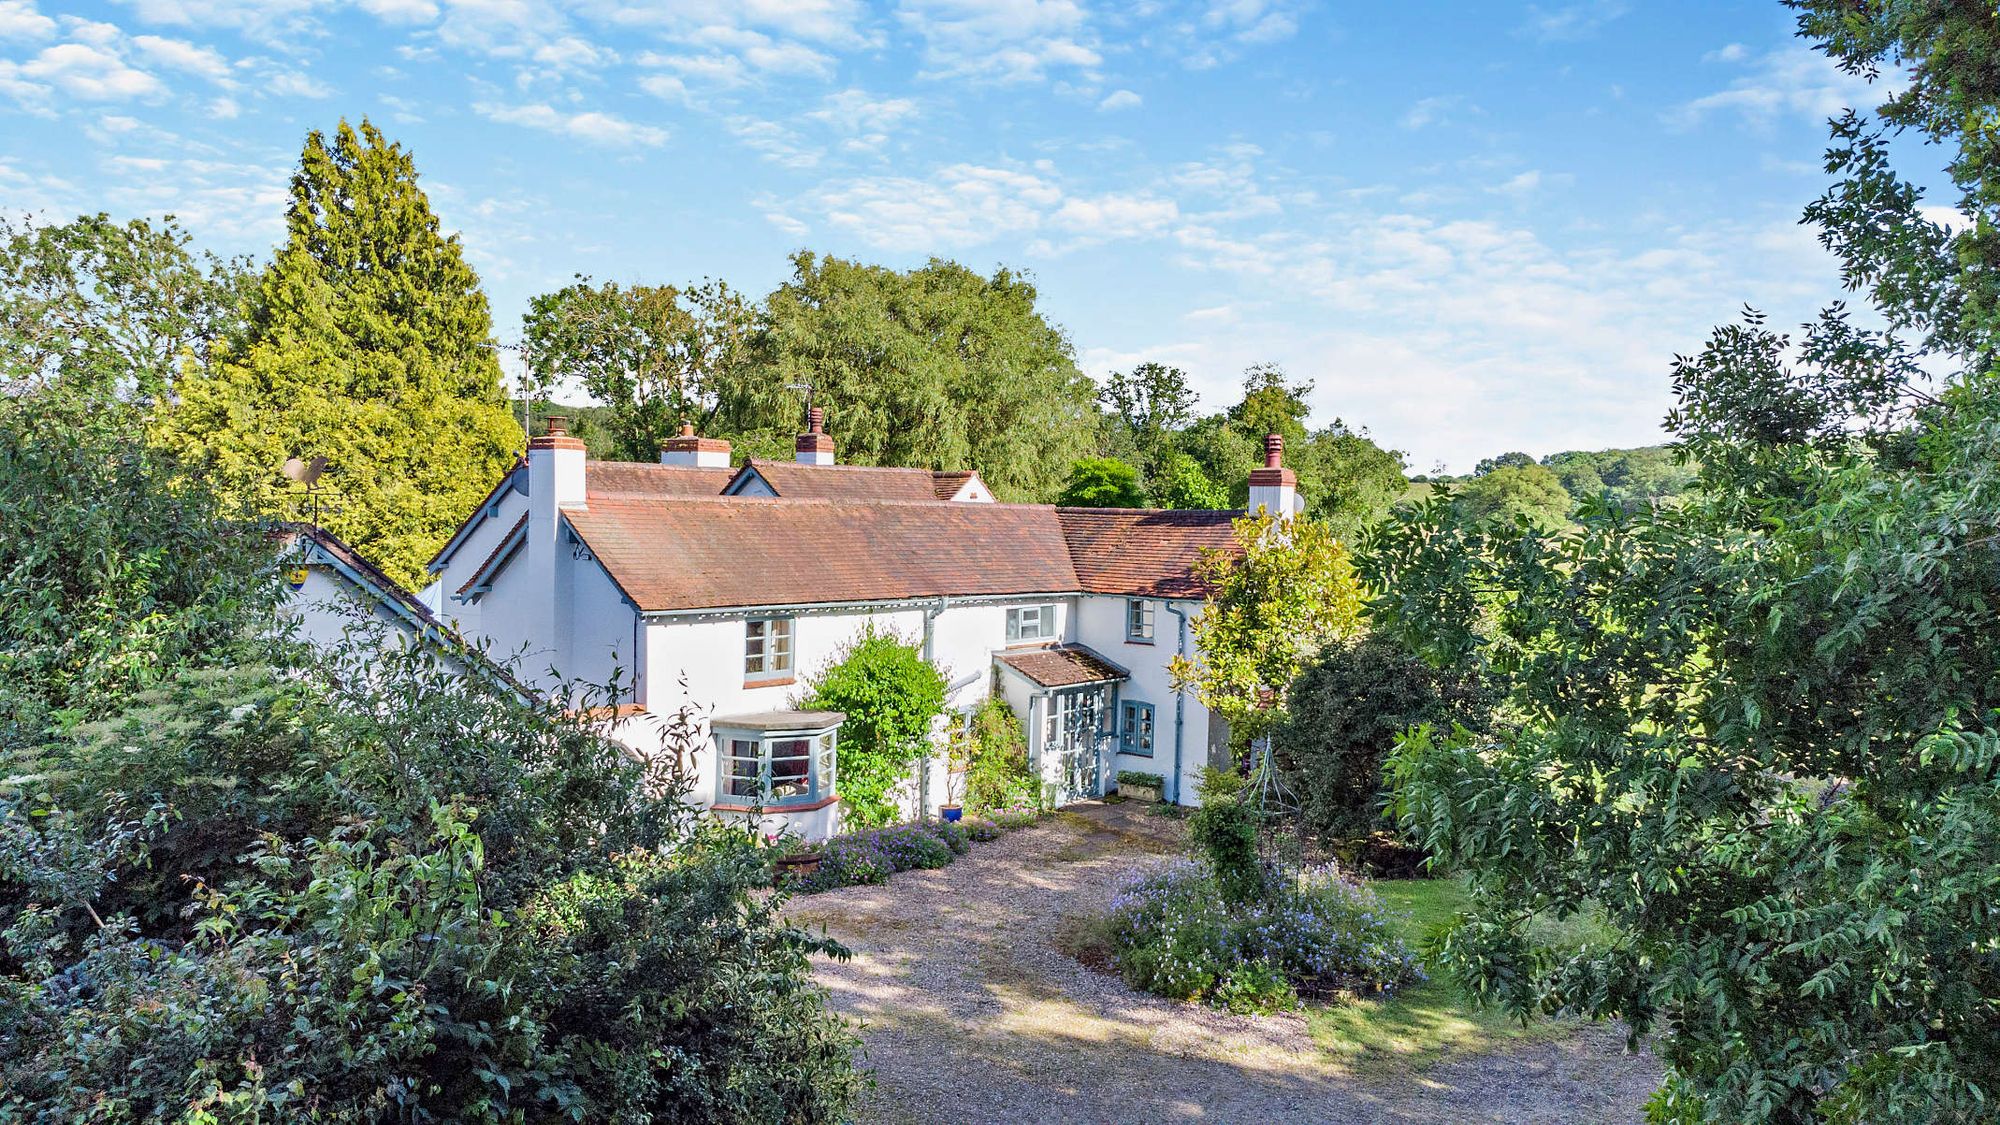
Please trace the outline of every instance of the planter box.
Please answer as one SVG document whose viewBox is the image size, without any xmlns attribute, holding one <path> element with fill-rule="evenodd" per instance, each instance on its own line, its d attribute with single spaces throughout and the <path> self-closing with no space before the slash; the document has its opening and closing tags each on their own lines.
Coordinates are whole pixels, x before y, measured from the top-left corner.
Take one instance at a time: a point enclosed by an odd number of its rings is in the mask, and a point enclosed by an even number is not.
<svg viewBox="0 0 2000 1125">
<path fill-rule="evenodd" d="M 1132 800 L 1153 803 L 1159 802 L 1162 797 L 1159 787 L 1126 783 L 1119 783 L 1117 791 L 1120 796 Z"/>
</svg>

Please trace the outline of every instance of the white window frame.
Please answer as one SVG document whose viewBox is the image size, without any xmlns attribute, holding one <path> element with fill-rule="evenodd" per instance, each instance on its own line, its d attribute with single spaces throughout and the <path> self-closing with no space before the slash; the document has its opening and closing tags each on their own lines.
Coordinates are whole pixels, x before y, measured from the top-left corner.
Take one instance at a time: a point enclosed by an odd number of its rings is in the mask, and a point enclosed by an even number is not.
<svg viewBox="0 0 2000 1125">
<path fill-rule="evenodd" d="M 1052 603 L 1032 606 L 1011 607 L 1006 612 L 1006 641 L 1010 643 L 1055 639 L 1058 634 L 1056 606 Z M 1030 613 L 1035 624 L 1035 629 L 1031 634 L 1026 628 Z"/>
<path fill-rule="evenodd" d="M 744 681 L 748 684 L 790 680 L 794 678 L 796 634 L 795 619 L 789 616 L 751 617 L 745 620 Z"/>
<path fill-rule="evenodd" d="M 781 731 L 723 727 L 712 731 L 717 752 L 716 804 L 778 809 L 818 803 L 836 797 L 837 749 L 837 728 Z M 799 776 L 782 765 L 804 757 L 806 770 L 797 789 L 789 788 Z M 738 763 L 747 763 L 753 772 L 744 772 Z M 804 754 L 792 752 L 801 743 Z"/>
<path fill-rule="evenodd" d="M 1156 608 L 1151 599 L 1134 598 L 1127 601 L 1126 612 L 1126 638 L 1129 643 L 1152 644 L 1155 638 Z"/>
</svg>

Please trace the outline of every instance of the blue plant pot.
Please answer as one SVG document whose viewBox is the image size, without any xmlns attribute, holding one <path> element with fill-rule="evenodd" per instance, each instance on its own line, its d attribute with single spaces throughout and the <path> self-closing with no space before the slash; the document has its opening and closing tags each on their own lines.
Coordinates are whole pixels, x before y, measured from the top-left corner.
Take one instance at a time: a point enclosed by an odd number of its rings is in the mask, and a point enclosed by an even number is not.
<svg viewBox="0 0 2000 1125">
<path fill-rule="evenodd" d="M 959 822 L 962 817 L 962 808 L 956 805 L 942 806 L 941 814 L 944 821 L 954 823 Z"/>
</svg>

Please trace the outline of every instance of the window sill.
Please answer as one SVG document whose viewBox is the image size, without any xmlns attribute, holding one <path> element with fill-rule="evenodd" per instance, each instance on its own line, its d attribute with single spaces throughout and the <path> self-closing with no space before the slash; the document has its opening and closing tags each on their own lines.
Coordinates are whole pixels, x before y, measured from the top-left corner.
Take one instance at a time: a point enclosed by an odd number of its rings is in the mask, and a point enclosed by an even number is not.
<svg viewBox="0 0 2000 1125">
<path fill-rule="evenodd" d="M 746 678 L 743 685 L 746 689 L 755 688 L 790 686 L 796 683 L 795 675 L 788 674 L 780 677 L 764 678 Z"/>
<path fill-rule="evenodd" d="M 1126 643 L 1132 645 L 1140 645 L 1153 646 L 1156 642 L 1154 638 L 1146 637 L 1139 637 L 1127 636 Z"/>
<path fill-rule="evenodd" d="M 752 813 L 760 811 L 767 814 L 780 813 L 795 813 L 815 811 L 828 807 L 840 799 L 837 795 L 823 798 L 815 801 L 792 804 L 771 804 L 760 806 L 730 803 L 716 803 L 709 806 L 710 811 L 729 813 Z"/>
</svg>

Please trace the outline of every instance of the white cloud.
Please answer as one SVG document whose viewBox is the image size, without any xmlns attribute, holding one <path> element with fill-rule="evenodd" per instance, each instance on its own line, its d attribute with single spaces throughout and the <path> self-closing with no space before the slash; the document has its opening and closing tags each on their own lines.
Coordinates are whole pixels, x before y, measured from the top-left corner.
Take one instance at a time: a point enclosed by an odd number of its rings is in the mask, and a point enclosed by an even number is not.
<svg viewBox="0 0 2000 1125">
<path fill-rule="evenodd" d="M 1820 119 L 1836 116 L 1847 108 L 1868 109 L 1888 96 L 1887 88 L 1872 89 L 1864 78 L 1842 72 L 1832 60 L 1806 46 L 1789 44 L 1767 53 L 1751 65 L 1750 72 L 1734 80 L 1728 88 L 1690 101 L 1663 115 L 1668 126 L 1685 129 L 1694 127 L 1713 114 L 1734 114 L 1753 125 L 1767 126 L 1782 116 L 1799 116 Z M 1740 61 L 1746 56 L 1739 54 L 1723 61 Z"/>
<path fill-rule="evenodd" d="M 1139 94 L 1128 89 L 1119 89 L 1104 97 L 1098 104 L 1098 109 L 1102 111 L 1114 111 L 1139 107 L 1143 100 Z"/>
<path fill-rule="evenodd" d="M 654 147 L 664 143 L 669 134 L 661 128 L 639 124 L 602 112 L 564 113 L 547 104 L 511 106 L 481 103 L 474 107 L 481 115 L 497 122 L 521 126 L 572 137 L 589 143 L 606 147 Z"/>
<path fill-rule="evenodd" d="M 0 59 L 0 90 L 8 90 L 24 100 L 44 96 L 53 88 L 84 100 L 116 101 L 165 95 L 167 89 L 154 75 L 129 65 L 113 50 L 79 41 L 49 46 L 24 64 Z"/>
<path fill-rule="evenodd" d="M 918 111 L 917 103 L 910 98 L 876 97 L 856 87 L 825 96 L 819 109 L 806 114 L 808 118 L 849 133 L 877 133 L 890 129 L 915 116 Z"/>
<path fill-rule="evenodd" d="M 1094 241 L 1152 236 L 1162 232 L 1180 217 L 1179 207 L 1174 200 L 1141 194 L 1107 194 L 1089 198 L 1069 198 L 1053 215 L 1054 222 Z"/>
<path fill-rule="evenodd" d="M 426 23 L 436 19 L 440 8 L 431 0 L 358 0 L 358 6 L 365 12 L 387 22 L 402 24 Z"/>
<path fill-rule="evenodd" d="M 312 99 L 324 99 L 334 96 L 333 88 L 305 73 L 297 70 L 288 70 L 275 74 L 267 80 L 266 88 L 269 92 L 282 96 L 300 97 Z"/>
<path fill-rule="evenodd" d="M 730 119 L 726 126 L 740 141 L 773 163 L 792 168 L 807 168 L 818 164 L 821 157 L 820 151 L 808 145 L 789 129 L 778 123 L 752 117 L 743 116 Z"/>
<path fill-rule="evenodd" d="M 1730 63 L 1739 62 L 1748 57 L 1748 50 L 1742 43 L 1730 43 L 1719 49 L 1706 53 L 1702 58 L 1702 62 L 1719 62 Z"/>
<path fill-rule="evenodd" d="M 198 45 L 185 41 L 150 35 L 141 35 L 133 38 L 132 43 L 140 52 L 161 65 L 194 74 L 226 86 L 233 84 L 230 65 L 226 58 L 212 48 Z"/>
<path fill-rule="evenodd" d="M 1051 70 L 1066 69 L 1092 75 L 1102 59 L 1084 9 L 1074 0 L 900 0 L 897 19 L 923 39 L 925 76 L 939 78 L 965 77 L 1006 82 L 1034 81 L 1046 78 Z"/>
<path fill-rule="evenodd" d="M 1625 14 L 1629 6 L 1624 0 L 1582 0 L 1552 9 L 1545 9 L 1537 5 L 1530 5 L 1524 31 L 1532 37 L 1545 41 L 1575 40 L 1587 37 L 1609 22 Z"/>
<path fill-rule="evenodd" d="M 1463 95 L 1441 95 L 1422 98 L 1413 104 L 1399 121 L 1404 128 L 1415 130 L 1438 124 L 1449 124 L 1457 116 L 1475 116 L 1483 113 L 1479 106 L 1471 104 Z"/>
<path fill-rule="evenodd" d="M 1034 232 L 1064 199 L 1057 185 L 1029 172 L 960 163 L 940 170 L 931 180 L 897 176 L 852 180 L 826 185 L 800 204 L 821 216 L 826 222 L 880 248 L 911 252 L 945 250 L 983 244 L 1005 235 Z"/>
<path fill-rule="evenodd" d="M 40 13 L 33 0 L 0 0 L 0 39 L 39 40 L 52 36 L 56 30 L 55 21 Z"/>
</svg>

